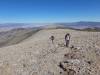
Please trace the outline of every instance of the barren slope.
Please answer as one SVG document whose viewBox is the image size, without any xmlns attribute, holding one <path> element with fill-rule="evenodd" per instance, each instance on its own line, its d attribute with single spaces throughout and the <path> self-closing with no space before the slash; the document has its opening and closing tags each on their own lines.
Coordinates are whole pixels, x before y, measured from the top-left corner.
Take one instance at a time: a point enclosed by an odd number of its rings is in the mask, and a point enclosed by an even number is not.
<svg viewBox="0 0 100 75">
<path fill-rule="evenodd" d="M 37 33 L 21 43 L 20 43 L 16 45 L 0 48 L 0 75 L 68 75 L 70 72 L 70 70 L 74 70 L 76 75 L 100 75 L 100 38 L 100 33 L 98 32 L 87 32 L 77 31 L 65 29 L 50 29 L 46 30 L 42 30 Z M 74 44 L 74 48 L 73 49 L 67 48 L 64 46 L 64 36 L 66 33 L 70 33 L 71 35 L 71 41 L 70 46 Z M 56 36 L 55 37 L 55 42 L 53 45 L 49 39 L 49 37 L 52 35 Z M 67 69 L 65 72 L 60 66 L 59 67 L 61 61 L 63 67 Z M 74 75 L 75 74 L 69 74 L 70 75 Z M 63 55 L 67 54 L 66 55 L 66 56 Z M 65 63 L 63 62 L 64 60 L 65 62 Z"/>
<path fill-rule="evenodd" d="M 38 29 L 28 28 L 17 28 L 19 29 L 14 29 L 6 31 L 0 32 L 0 47 L 8 46 L 20 43 L 21 42 L 31 36 L 38 31 Z"/>
</svg>

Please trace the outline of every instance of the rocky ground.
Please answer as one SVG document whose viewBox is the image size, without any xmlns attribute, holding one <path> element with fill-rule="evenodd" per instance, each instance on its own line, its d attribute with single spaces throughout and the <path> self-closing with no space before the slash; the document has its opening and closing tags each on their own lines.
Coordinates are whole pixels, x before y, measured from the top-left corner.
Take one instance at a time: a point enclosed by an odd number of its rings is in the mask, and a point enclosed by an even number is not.
<svg viewBox="0 0 100 75">
<path fill-rule="evenodd" d="M 32 36 L 22 42 L 18 44 L 0 48 L 0 75 L 100 75 L 100 32 L 88 32 L 78 31 L 66 29 L 46 29 L 38 32 Z M 67 49 L 65 46 L 64 37 L 66 33 L 70 33 L 71 35 L 70 45 Z M 55 37 L 55 39 L 54 44 L 52 44 L 49 38 L 52 35 L 56 36 Z"/>
</svg>

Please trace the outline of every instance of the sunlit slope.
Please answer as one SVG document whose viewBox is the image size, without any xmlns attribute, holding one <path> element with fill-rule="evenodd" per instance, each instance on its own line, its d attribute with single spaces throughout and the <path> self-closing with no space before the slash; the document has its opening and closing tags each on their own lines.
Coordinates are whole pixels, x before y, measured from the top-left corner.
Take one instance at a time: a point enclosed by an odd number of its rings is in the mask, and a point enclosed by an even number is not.
<svg viewBox="0 0 100 75">
<path fill-rule="evenodd" d="M 70 69 L 74 70 L 76 73 L 76 75 L 89 75 L 90 72 L 90 75 L 99 75 L 100 73 L 100 62 L 100 53 L 99 55 L 100 49 L 100 33 L 98 32 L 88 32 L 78 31 L 66 29 L 44 29 L 46 30 L 41 30 L 27 39 L 20 43 L 15 45 L 13 45 L 6 47 L 0 48 L 0 74 L 5 75 L 62 75 L 67 75 Z M 66 33 L 70 33 L 71 35 L 70 48 L 72 44 L 74 47 L 73 49 L 69 48 L 67 48 L 64 46 L 65 42 L 64 41 L 64 37 Z M 63 71 L 63 70 L 59 65 L 60 62 L 63 63 L 63 61 L 67 61 L 69 63 L 64 63 L 63 65 L 67 70 L 68 71 Z M 55 37 L 55 39 L 54 44 L 52 44 L 49 38 L 52 35 L 56 36 Z M 65 57 L 64 55 L 66 54 L 67 56 Z"/>
</svg>

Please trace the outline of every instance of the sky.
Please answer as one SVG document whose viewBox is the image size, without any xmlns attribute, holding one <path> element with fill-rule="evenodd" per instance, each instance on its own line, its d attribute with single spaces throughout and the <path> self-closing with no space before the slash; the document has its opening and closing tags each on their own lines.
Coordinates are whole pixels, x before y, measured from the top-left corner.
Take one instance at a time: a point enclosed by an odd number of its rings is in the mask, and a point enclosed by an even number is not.
<svg viewBox="0 0 100 75">
<path fill-rule="evenodd" d="M 57 22 L 55 23 L 62 22 L 68 22 L 85 21 L 100 21 L 100 0 L 0 0 L 0 23 L 53 23 Z"/>
</svg>

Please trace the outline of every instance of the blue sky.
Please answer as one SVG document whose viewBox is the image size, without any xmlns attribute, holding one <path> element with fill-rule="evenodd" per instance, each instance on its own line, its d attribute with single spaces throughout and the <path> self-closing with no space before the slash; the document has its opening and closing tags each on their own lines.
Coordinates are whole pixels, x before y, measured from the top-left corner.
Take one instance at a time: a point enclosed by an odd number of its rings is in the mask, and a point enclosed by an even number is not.
<svg viewBox="0 0 100 75">
<path fill-rule="evenodd" d="M 11 22 L 9 23 L 14 22 L 21 23 L 25 22 L 26 23 L 46 23 L 63 22 L 68 22 L 85 21 L 100 21 L 100 0 L 0 0 L 0 23 L 6 23 Z"/>
</svg>

